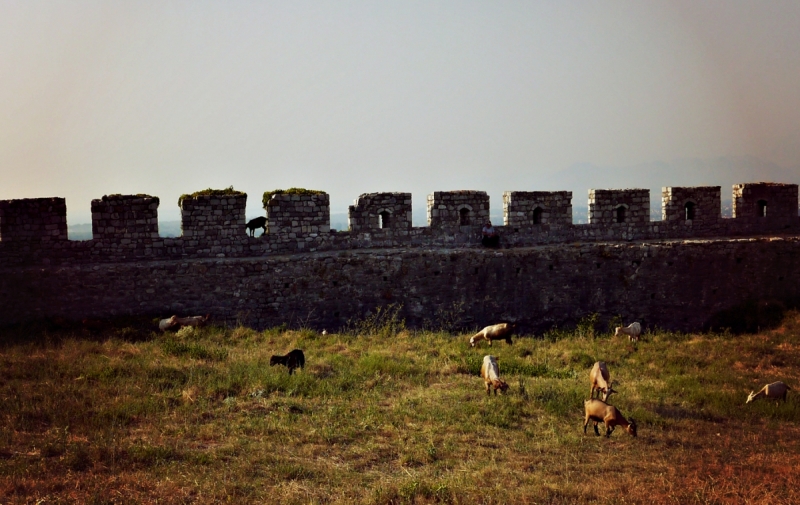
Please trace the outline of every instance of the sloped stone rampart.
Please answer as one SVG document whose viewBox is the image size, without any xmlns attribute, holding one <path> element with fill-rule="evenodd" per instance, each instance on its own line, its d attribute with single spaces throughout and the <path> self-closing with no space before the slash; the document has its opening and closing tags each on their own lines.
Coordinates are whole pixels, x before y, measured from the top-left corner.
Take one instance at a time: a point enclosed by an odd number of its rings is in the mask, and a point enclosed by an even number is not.
<svg viewBox="0 0 800 505">
<path fill-rule="evenodd" d="M 6 323 L 45 317 L 83 318 L 130 314 L 161 316 L 210 313 L 216 323 L 243 323 L 262 328 L 285 323 L 337 330 L 350 318 L 363 317 L 377 307 L 396 303 L 410 326 L 434 326 L 446 318 L 466 327 L 479 327 L 502 320 L 520 321 L 530 332 L 571 324 L 593 312 L 606 319 L 619 314 L 626 321 L 640 320 L 644 326 L 686 330 L 701 328 L 713 314 L 749 300 L 797 298 L 800 294 L 800 237 L 672 241 L 652 243 L 588 243 L 502 250 L 472 249 L 409 249 L 405 248 L 318 252 L 264 257 L 152 261 L 77 265 L 54 268 L 0 268 L 0 320 Z"/>
</svg>

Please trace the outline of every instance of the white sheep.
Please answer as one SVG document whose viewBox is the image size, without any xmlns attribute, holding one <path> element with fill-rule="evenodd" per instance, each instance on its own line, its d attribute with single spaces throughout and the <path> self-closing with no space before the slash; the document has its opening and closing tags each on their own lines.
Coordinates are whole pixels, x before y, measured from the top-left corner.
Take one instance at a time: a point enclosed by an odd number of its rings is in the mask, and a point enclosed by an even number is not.
<svg viewBox="0 0 800 505">
<path fill-rule="evenodd" d="M 615 336 L 619 336 L 621 334 L 626 334 L 629 336 L 629 340 L 633 342 L 638 342 L 640 336 L 642 331 L 641 326 L 639 322 L 635 322 L 626 327 L 615 327 Z"/>
<path fill-rule="evenodd" d="M 787 393 L 791 388 L 781 381 L 779 381 L 764 386 L 758 393 L 750 392 L 746 401 L 747 404 L 761 397 L 770 398 L 777 400 L 782 399 L 785 403 L 786 399 Z"/>
</svg>

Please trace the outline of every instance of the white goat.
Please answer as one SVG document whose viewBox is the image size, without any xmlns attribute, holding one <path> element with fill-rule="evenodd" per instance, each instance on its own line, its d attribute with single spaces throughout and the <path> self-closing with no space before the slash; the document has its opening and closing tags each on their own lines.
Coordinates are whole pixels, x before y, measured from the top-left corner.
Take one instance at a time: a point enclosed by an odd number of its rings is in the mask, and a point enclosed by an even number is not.
<svg viewBox="0 0 800 505">
<path fill-rule="evenodd" d="M 590 394 L 590 398 L 594 398 L 595 391 L 597 391 L 599 400 L 601 393 L 604 403 L 610 395 L 618 391 L 613 390 L 612 383 L 609 379 L 610 375 L 605 362 L 599 361 L 594 364 L 594 365 L 590 373 L 591 389 Z"/>
<path fill-rule="evenodd" d="M 619 336 L 621 334 L 626 334 L 629 336 L 629 340 L 633 342 L 638 342 L 640 336 L 642 331 L 641 326 L 639 322 L 635 322 L 626 327 L 615 327 L 615 336 Z"/>
<path fill-rule="evenodd" d="M 517 325 L 514 323 L 501 323 L 486 327 L 470 338 L 470 344 L 473 348 L 479 340 L 487 340 L 491 347 L 493 340 L 505 340 L 507 344 L 512 344 L 511 336 Z"/>
<path fill-rule="evenodd" d="M 750 392 L 746 401 L 746 404 L 751 402 L 761 397 L 770 398 L 777 400 L 782 399 L 785 403 L 786 399 L 787 393 L 791 388 L 781 381 L 779 381 L 764 386 L 758 393 Z"/>
<path fill-rule="evenodd" d="M 481 370 L 481 375 L 484 380 L 487 394 L 491 393 L 489 388 L 494 387 L 494 394 L 496 395 L 499 388 L 503 393 L 509 388 L 508 384 L 503 381 L 499 378 L 499 368 L 496 357 L 487 354 L 483 359 Z"/>
<path fill-rule="evenodd" d="M 175 314 L 169 318 L 160 320 L 158 326 L 161 331 L 166 331 L 174 328 L 179 326 L 178 318 Z"/>
</svg>

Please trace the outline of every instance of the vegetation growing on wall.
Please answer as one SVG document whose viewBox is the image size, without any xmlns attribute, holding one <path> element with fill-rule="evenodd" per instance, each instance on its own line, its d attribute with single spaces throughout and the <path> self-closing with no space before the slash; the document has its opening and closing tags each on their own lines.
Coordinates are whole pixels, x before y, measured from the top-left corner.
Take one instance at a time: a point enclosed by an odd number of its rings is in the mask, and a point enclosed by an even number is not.
<svg viewBox="0 0 800 505">
<path fill-rule="evenodd" d="M 132 197 L 139 198 L 152 198 L 157 199 L 159 198 L 148 194 L 111 194 L 107 195 L 103 195 L 102 200 L 114 198 L 128 198 Z"/>
<path fill-rule="evenodd" d="M 193 198 L 199 196 L 238 196 L 243 195 L 247 196 L 245 192 L 235 190 L 232 185 L 227 188 L 223 189 L 217 189 L 209 188 L 202 190 L 189 194 L 183 194 L 179 197 L 178 201 L 178 205 L 181 206 L 183 200 L 187 198 Z"/>
<path fill-rule="evenodd" d="M 265 209 L 270 199 L 274 196 L 278 194 L 301 195 L 317 195 L 326 193 L 320 190 L 315 190 L 300 188 L 293 187 L 286 190 L 277 189 L 275 190 L 264 192 L 262 199 L 262 203 Z"/>
</svg>

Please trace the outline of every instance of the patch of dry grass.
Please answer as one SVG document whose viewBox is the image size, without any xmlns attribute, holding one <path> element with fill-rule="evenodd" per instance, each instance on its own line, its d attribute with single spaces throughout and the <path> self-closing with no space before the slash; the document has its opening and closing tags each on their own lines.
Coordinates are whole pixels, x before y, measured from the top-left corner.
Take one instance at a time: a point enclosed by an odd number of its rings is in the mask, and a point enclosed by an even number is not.
<svg viewBox="0 0 800 505">
<path fill-rule="evenodd" d="M 208 328 L 179 334 L 119 339 L 132 331 L 112 327 L 92 339 L 68 329 L 30 336 L 30 343 L 5 343 L 0 354 L 0 503 L 209 503 L 223 501 L 309 503 L 800 503 L 800 402 L 793 391 L 788 403 L 760 402 L 744 406 L 747 392 L 778 379 L 800 390 L 800 318 L 793 313 L 779 329 L 757 335 L 691 335 L 657 332 L 635 346 L 620 338 L 579 332 L 470 348 L 465 335 L 401 331 L 399 335 L 320 335 L 307 331 Z M 582 433 L 582 402 L 589 394 L 588 369 L 599 358 L 607 362 L 619 393 L 611 401 L 640 424 L 638 439 L 617 430 L 610 439 Z M 512 387 L 507 396 L 486 396 L 478 371 L 482 357 L 487 353 L 498 356 L 502 375 Z M 290 377 L 284 367 L 269 367 L 269 357 L 297 347 L 305 350 L 307 367 Z"/>
</svg>

